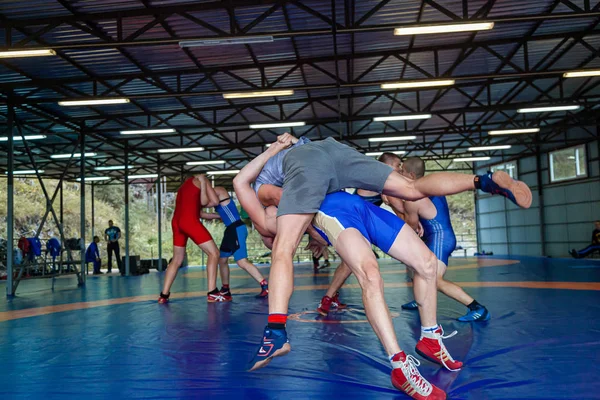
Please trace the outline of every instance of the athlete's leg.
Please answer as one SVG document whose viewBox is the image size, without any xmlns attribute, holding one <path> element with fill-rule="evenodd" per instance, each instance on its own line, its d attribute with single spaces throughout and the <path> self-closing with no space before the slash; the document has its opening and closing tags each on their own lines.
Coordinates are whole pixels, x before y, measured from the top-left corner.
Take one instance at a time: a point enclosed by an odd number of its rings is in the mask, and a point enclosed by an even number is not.
<svg viewBox="0 0 600 400">
<path fill-rule="evenodd" d="M 415 299 L 418 304 L 422 327 L 431 327 L 437 325 L 436 311 L 437 309 L 437 292 L 436 281 L 437 259 L 435 256 L 427 247 L 410 226 L 404 225 L 388 251 L 389 255 L 405 264 L 414 270 L 415 274 L 413 278 L 413 283 Z"/>
<path fill-rule="evenodd" d="M 341 287 L 352 273 L 352 271 L 342 259 L 342 262 L 335 271 L 333 278 L 325 295 L 321 300 L 317 309 L 317 310 L 321 315 L 326 316 L 332 308 L 346 308 L 345 303 L 340 307 L 338 292 Z"/>
<path fill-rule="evenodd" d="M 444 277 L 447 267 L 442 261 L 438 260 L 437 273 L 438 276 L 437 279 L 438 290 L 442 293 L 451 298 L 461 303 L 466 306 L 469 306 L 475 300 L 465 292 L 461 287 L 450 281 L 444 279 Z"/>
<path fill-rule="evenodd" d="M 293 291 L 293 257 L 305 231 L 313 218 L 314 214 L 288 214 L 277 217 L 277 235 L 275 238 L 272 251 L 272 262 L 270 273 L 269 314 L 287 314 L 289 301 Z"/>
<path fill-rule="evenodd" d="M 383 282 L 377 262 L 372 252 L 371 246 L 357 229 L 351 228 L 343 231 L 337 239 L 335 248 L 343 260 L 347 262 L 349 268 L 355 275 L 362 289 L 365 312 L 370 323 L 389 356 L 393 355 L 401 351 L 398 344 L 390 314 L 384 296 Z"/>
<path fill-rule="evenodd" d="M 207 256 L 207 260 L 206 264 L 208 287 L 208 292 L 211 292 L 217 289 L 217 267 L 220 253 L 214 241 L 210 240 L 203 243 L 198 244 L 198 246 Z"/>
<path fill-rule="evenodd" d="M 229 257 L 220 257 L 218 262 L 220 275 L 221 279 L 222 285 L 228 287 L 230 284 L 230 271 L 228 261 Z"/>
<path fill-rule="evenodd" d="M 237 260 L 237 265 L 242 269 L 247 272 L 250 276 L 260 284 L 264 279 L 264 277 L 256 266 L 252 263 L 246 258 L 242 258 L 244 259 Z"/>
<path fill-rule="evenodd" d="M 179 269 L 184 260 L 186 248 L 185 247 L 173 246 L 173 257 L 166 270 L 165 275 L 165 279 L 163 287 L 162 294 L 168 296 L 170 293 L 170 289 L 177 275 Z"/>
<path fill-rule="evenodd" d="M 514 180 L 503 171 L 497 171 L 493 174 L 488 174 L 479 176 L 449 172 L 439 172 L 430 174 L 413 181 L 394 171 L 388 177 L 384 185 L 383 193 L 406 200 L 413 201 L 432 196 L 445 196 L 479 188 L 487 193 L 498 194 L 508 198 L 515 203 L 524 208 L 529 208 L 532 200 L 531 191 L 525 183 Z"/>
</svg>

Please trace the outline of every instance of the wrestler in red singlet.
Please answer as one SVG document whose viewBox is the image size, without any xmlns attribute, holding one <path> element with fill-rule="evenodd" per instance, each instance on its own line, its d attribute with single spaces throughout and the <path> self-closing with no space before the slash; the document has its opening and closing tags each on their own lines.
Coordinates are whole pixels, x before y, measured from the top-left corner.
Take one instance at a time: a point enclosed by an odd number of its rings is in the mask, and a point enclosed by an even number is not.
<svg viewBox="0 0 600 400">
<path fill-rule="evenodd" d="M 206 213 L 201 210 L 205 207 L 210 208 L 219 205 L 219 199 L 207 178 L 203 175 L 187 178 L 177 192 L 176 205 L 172 220 L 173 242 L 173 257 L 167 268 L 163 288 L 158 299 L 159 303 L 168 303 L 170 290 L 185 256 L 188 237 L 208 256 L 206 264 L 208 291 L 206 299 L 210 302 L 230 301 L 216 288 L 217 268 L 219 257 L 219 251 L 209 232 L 200 222 L 200 218 L 207 219 L 219 219 L 220 215 L 212 213 Z"/>
<path fill-rule="evenodd" d="M 194 176 L 187 179 L 179 189 L 177 193 L 176 204 L 172 221 L 173 241 L 173 245 L 179 247 L 186 247 L 187 239 L 191 238 L 196 245 L 199 245 L 213 239 L 208 230 L 204 227 L 200 221 L 201 215 L 200 188 L 194 184 Z"/>
</svg>

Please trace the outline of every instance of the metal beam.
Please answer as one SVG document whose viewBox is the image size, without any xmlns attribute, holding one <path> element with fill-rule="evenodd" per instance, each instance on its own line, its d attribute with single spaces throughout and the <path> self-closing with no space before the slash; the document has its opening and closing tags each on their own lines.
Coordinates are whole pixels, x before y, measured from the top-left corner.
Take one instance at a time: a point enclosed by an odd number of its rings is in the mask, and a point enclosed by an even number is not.
<svg viewBox="0 0 600 400">
<path fill-rule="evenodd" d="M 85 185 L 86 187 L 85 178 L 85 126 L 82 126 L 80 134 L 80 152 L 81 154 L 80 163 L 80 234 L 81 240 L 80 247 L 80 277 L 79 286 L 84 286 L 87 278 L 87 266 L 85 254 L 86 250 L 86 237 L 85 232 L 86 228 Z"/>
<path fill-rule="evenodd" d="M 7 183 L 7 214 L 6 218 L 7 224 L 7 273 L 6 292 L 8 298 L 14 296 L 13 279 L 14 245 L 15 245 L 14 238 L 14 163 L 14 138 L 14 110 L 12 101 L 9 101 L 8 108 L 8 129 L 7 131 L 8 141 L 7 170 L 8 168 Z"/>
<path fill-rule="evenodd" d="M 124 191 L 125 213 L 125 275 L 130 277 L 130 259 L 129 255 L 130 245 L 130 237 L 129 214 L 130 203 L 129 192 L 129 146 L 126 142 L 125 147 L 124 162 L 125 168 Z"/>
</svg>

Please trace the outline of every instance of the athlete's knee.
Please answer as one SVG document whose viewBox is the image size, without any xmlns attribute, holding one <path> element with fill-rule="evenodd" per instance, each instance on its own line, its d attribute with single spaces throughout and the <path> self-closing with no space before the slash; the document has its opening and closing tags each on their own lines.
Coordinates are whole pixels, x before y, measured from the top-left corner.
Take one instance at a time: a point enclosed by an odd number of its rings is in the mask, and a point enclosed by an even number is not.
<svg viewBox="0 0 600 400">
<path fill-rule="evenodd" d="M 247 270 L 248 266 L 249 263 L 247 258 L 242 258 L 244 259 L 237 260 L 236 263 L 240 269 Z"/>
<path fill-rule="evenodd" d="M 216 246 L 211 246 L 205 250 L 206 253 L 209 258 L 219 260 L 220 258 L 220 253 Z"/>
<path fill-rule="evenodd" d="M 437 258 L 433 253 L 429 251 L 426 255 L 424 255 L 422 259 L 420 268 L 415 271 L 418 274 L 425 280 L 436 280 L 437 276 L 437 270 L 438 262 Z"/>
<path fill-rule="evenodd" d="M 356 276 L 359 283 L 364 290 L 371 289 L 378 289 L 383 288 L 383 281 L 376 260 L 368 260 L 363 262 L 359 271 L 356 272 Z"/>
</svg>

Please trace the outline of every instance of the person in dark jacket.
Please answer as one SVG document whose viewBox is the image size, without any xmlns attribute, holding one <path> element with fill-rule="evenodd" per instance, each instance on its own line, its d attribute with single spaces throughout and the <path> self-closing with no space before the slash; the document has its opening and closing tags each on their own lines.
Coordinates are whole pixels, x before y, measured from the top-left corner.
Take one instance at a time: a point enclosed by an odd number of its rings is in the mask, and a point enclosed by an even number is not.
<svg viewBox="0 0 600 400">
<path fill-rule="evenodd" d="M 93 262 L 93 274 L 96 275 L 102 274 L 101 269 L 100 271 L 101 266 L 101 262 L 98 244 L 100 242 L 100 238 L 98 236 L 94 236 L 93 241 L 88 247 L 86 251 L 86 263 Z"/>
</svg>

